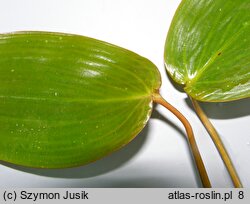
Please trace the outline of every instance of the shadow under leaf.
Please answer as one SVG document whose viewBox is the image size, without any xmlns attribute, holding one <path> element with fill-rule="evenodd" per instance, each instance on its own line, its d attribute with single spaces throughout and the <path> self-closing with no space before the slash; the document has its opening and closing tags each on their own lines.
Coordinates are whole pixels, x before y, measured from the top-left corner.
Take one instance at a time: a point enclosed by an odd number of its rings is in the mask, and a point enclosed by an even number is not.
<svg viewBox="0 0 250 204">
<path fill-rule="evenodd" d="M 199 102 L 199 103 L 201 107 L 209 118 L 218 119 L 230 119 L 242 117 L 250 115 L 250 98 L 245 98 L 247 99 L 243 99 L 229 102 L 221 102 L 217 103 L 213 102 Z M 191 100 L 187 97 L 185 100 L 185 101 L 192 110 L 194 111 L 193 106 Z"/>
<path fill-rule="evenodd" d="M 160 112 L 155 109 L 151 117 L 151 118 L 158 119 L 166 123 L 174 128 L 179 134 L 180 136 L 181 134 L 183 140 L 184 138 L 189 149 L 189 145 L 186 134 L 174 123 L 161 114 Z M 201 187 L 202 185 L 199 175 L 197 167 L 190 149 L 189 154 L 190 161 L 192 161 L 192 168 L 195 173 L 196 171 L 195 177 L 196 183 Z M 167 144 L 166 145 L 167 147 Z"/>
</svg>

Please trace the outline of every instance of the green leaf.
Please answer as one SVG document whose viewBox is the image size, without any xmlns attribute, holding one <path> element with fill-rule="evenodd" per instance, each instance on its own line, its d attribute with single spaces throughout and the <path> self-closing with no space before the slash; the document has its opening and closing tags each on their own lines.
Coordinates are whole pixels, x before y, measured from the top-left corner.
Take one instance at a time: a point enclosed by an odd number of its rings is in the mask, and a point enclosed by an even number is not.
<svg viewBox="0 0 250 204">
<path fill-rule="evenodd" d="M 157 68 L 148 60 L 134 53 L 119 47 L 97 40 L 81 36 L 59 33 L 37 32 L 19 32 L 0 35 L 0 156 L 0 160 L 31 167 L 60 168 L 82 165 L 96 160 L 122 147 L 132 140 L 142 129 L 148 120 L 152 110 L 152 93 L 159 89 L 161 81 Z"/>
<path fill-rule="evenodd" d="M 185 91 L 195 99 L 203 101 L 227 101 L 250 97 L 250 0 L 183 0 L 178 9 L 173 19 L 167 38 L 165 48 L 165 62 L 167 70 L 173 79 L 177 82 L 184 85 Z"/>
</svg>

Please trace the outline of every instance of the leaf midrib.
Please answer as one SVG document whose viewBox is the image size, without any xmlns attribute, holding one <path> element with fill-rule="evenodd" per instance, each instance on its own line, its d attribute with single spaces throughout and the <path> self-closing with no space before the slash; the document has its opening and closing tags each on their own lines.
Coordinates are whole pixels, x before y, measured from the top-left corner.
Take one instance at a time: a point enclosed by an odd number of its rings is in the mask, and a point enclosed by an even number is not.
<svg viewBox="0 0 250 204">
<path fill-rule="evenodd" d="M 116 102 L 125 101 L 138 100 L 142 100 L 147 98 L 151 98 L 151 95 L 149 94 L 147 95 L 133 96 L 129 97 L 119 98 L 99 99 L 101 98 L 95 99 L 84 99 L 80 98 L 72 99 L 60 97 L 55 96 L 55 99 L 49 98 L 32 97 L 20 96 L 6 96 L 2 95 L 1 94 L 0 99 L 10 99 L 25 100 L 42 101 L 51 101 L 58 102 L 56 101 L 65 102 L 69 102 L 67 103 L 74 102 L 84 102 L 88 103 L 95 102 L 101 103 Z"/>
</svg>

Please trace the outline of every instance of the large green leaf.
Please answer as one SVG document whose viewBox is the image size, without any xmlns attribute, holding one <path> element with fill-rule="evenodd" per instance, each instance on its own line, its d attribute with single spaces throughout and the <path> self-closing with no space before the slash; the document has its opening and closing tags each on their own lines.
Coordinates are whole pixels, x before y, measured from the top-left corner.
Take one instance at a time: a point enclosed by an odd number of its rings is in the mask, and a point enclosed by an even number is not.
<svg viewBox="0 0 250 204">
<path fill-rule="evenodd" d="M 244 98 L 250 96 L 250 0 L 183 0 L 178 9 L 175 15 L 170 28 L 166 42 L 165 49 L 165 61 L 168 72 L 175 81 L 185 86 L 185 91 L 195 99 L 203 101 L 226 101 Z"/>
<path fill-rule="evenodd" d="M 144 127 L 150 115 L 152 108 L 152 93 L 159 88 L 161 82 L 158 70 L 150 61 L 127 50 L 101 41 L 81 36 L 57 33 L 37 32 L 19 32 L 0 35 L 0 160 L 27 166 L 53 168 L 76 166 L 96 160 L 116 150 L 131 141 Z"/>
</svg>

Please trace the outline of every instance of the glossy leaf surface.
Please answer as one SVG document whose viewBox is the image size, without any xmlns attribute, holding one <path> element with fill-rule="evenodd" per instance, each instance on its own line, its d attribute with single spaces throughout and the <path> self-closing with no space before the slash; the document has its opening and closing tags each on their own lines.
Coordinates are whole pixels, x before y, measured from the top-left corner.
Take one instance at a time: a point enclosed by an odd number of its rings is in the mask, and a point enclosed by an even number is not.
<svg viewBox="0 0 250 204">
<path fill-rule="evenodd" d="M 151 113 L 152 107 L 152 93 L 159 88 L 161 79 L 157 68 L 148 60 L 134 53 L 119 47 L 97 40 L 81 36 L 58 33 L 36 32 L 20 32 L 0 35 L 0 150 L 0 160 L 27 166 L 51 168 L 61 168 L 82 165 L 98 159 L 118 149 L 133 139 L 144 127 Z"/>
<path fill-rule="evenodd" d="M 178 9 L 173 19 L 167 38 L 165 48 L 165 62 L 167 70 L 173 79 L 177 82 L 184 85 L 185 91 L 195 99 L 203 101 L 227 101 L 250 97 L 250 0 L 183 0 Z"/>
</svg>

